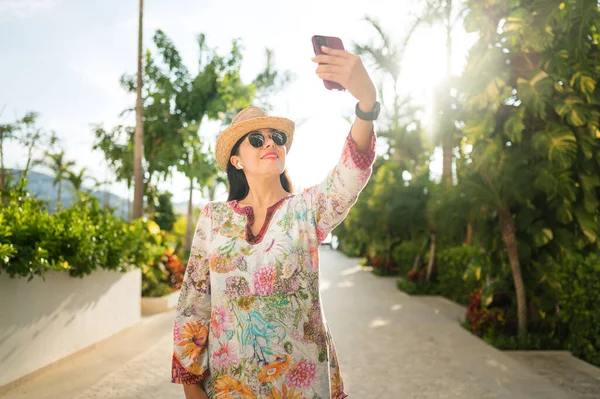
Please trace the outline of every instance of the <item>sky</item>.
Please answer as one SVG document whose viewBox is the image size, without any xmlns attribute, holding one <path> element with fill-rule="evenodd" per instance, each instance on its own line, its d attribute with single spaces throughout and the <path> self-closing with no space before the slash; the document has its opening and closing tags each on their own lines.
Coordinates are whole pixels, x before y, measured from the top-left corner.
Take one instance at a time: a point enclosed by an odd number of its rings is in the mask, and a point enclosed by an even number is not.
<svg viewBox="0 0 600 399">
<path fill-rule="evenodd" d="M 174 43 L 191 73 L 197 72 L 197 35 L 204 32 L 209 45 L 225 56 L 233 39 L 241 39 L 244 58 L 241 77 L 248 83 L 265 65 L 265 47 L 274 51 L 275 68 L 292 72 L 294 80 L 281 92 L 272 97 L 273 115 L 283 116 L 299 122 L 294 137 L 294 143 L 287 158 L 287 167 L 296 190 L 318 184 L 337 162 L 350 127 L 347 117 L 352 116 L 356 101 L 349 93 L 328 91 L 315 73 L 311 37 L 316 34 L 340 37 L 349 51 L 355 44 L 377 43 L 376 31 L 364 19 L 366 15 L 377 20 L 394 41 L 400 43 L 414 18 L 416 0 L 321 0 L 285 1 L 267 0 L 245 1 L 169 0 L 146 0 L 144 7 L 144 47 L 152 49 L 151 39 L 156 29 L 162 29 Z M 125 92 L 119 85 L 120 75 L 136 73 L 137 66 L 138 0 L 0 0 L 0 111 L 0 123 L 12 122 L 30 110 L 40 113 L 38 125 L 57 134 L 68 159 L 75 161 L 77 170 L 86 166 L 88 174 L 100 179 L 113 179 L 101 152 L 91 150 L 95 139 L 91 124 L 100 124 L 109 129 L 118 124 L 134 124 L 134 115 L 120 117 L 122 110 L 135 106 L 135 96 Z M 406 51 L 399 90 L 427 108 L 432 99 L 432 88 L 445 72 L 445 37 L 441 30 L 424 27 L 417 31 Z M 454 72 L 459 74 L 473 39 L 457 25 L 454 30 Z M 185 202 L 188 197 L 186 178 L 176 174 L 172 179 L 159 185 L 159 189 L 173 192 L 173 202 Z M 13 144 L 5 149 L 5 165 L 12 168 L 24 167 L 25 150 Z M 200 134 L 213 143 L 222 126 L 217 122 L 203 123 Z M 122 197 L 132 196 L 123 184 L 113 184 L 109 190 Z M 432 164 L 432 173 L 439 173 L 441 157 L 437 151 Z M 365 58 L 367 69 L 376 83 L 381 77 Z M 226 193 L 222 187 L 215 200 L 226 200 Z M 195 203 L 206 201 L 195 192 Z"/>
</svg>

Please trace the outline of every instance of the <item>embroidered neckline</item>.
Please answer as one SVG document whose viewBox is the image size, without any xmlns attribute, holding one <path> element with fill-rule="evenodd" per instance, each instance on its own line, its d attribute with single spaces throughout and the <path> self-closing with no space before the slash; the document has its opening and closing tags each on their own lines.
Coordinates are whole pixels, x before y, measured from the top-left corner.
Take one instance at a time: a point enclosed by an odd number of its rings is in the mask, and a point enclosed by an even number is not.
<svg viewBox="0 0 600 399">
<path fill-rule="evenodd" d="M 268 229 L 272 218 L 275 213 L 284 202 L 294 196 L 292 193 L 287 196 L 282 198 L 267 208 L 267 213 L 264 221 L 258 234 L 255 236 L 252 230 L 252 225 L 254 224 L 255 220 L 254 210 L 252 206 L 241 206 L 237 200 L 233 200 L 228 202 L 236 213 L 246 216 L 246 240 L 249 244 L 254 245 L 259 244 L 262 240 Z"/>
</svg>

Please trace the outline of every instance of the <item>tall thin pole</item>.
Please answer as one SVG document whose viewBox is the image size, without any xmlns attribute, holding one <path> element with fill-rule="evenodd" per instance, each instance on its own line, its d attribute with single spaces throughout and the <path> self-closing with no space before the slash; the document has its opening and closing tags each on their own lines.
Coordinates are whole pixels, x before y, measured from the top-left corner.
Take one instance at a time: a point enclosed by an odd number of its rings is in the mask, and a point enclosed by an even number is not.
<svg viewBox="0 0 600 399">
<path fill-rule="evenodd" d="M 143 172 L 142 168 L 143 148 L 143 119 L 142 96 L 142 79 L 143 73 L 142 56 L 143 50 L 142 46 L 143 16 L 143 0 L 139 0 L 139 18 L 138 41 L 138 61 L 137 84 L 136 115 L 136 124 L 134 136 L 134 192 L 133 219 L 137 219 L 143 217 Z"/>
</svg>

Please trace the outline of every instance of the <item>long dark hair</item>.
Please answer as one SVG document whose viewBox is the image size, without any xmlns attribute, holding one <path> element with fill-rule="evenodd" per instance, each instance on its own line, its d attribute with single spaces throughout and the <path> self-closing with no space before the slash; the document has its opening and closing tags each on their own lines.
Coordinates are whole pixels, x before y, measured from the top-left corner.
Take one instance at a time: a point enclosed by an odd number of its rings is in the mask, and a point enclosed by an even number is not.
<svg viewBox="0 0 600 399">
<path fill-rule="evenodd" d="M 227 175 L 229 186 L 229 190 L 228 201 L 245 199 L 249 192 L 249 186 L 244 172 L 235 168 L 229 160 L 227 167 Z M 286 192 L 291 193 L 293 192 L 293 186 L 286 170 L 280 174 L 280 179 L 282 186 Z M 233 147 L 230 156 L 239 155 L 239 148 L 244 139 L 249 135 L 247 134 L 237 141 Z"/>
</svg>

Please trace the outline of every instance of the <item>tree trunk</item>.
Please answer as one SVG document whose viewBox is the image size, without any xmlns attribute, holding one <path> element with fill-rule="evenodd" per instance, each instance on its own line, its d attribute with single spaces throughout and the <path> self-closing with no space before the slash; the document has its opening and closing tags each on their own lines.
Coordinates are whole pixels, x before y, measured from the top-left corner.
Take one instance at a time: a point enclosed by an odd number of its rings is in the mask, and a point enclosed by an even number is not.
<svg viewBox="0 0 600 399">
<path fill-rule="evenodd" d="M 471 246 L 472 244 L 474 229 L 473 231 L 473 226 L 472 222 L 468 222 L 467 225 L 467 231 L 466 236 L 465 243 L 467 246 Z"/>
<path fill-rule="evenodd" d="M 128 185 L 128 188 L 126 198 L 126 207 L 127 211 L 126 214 L 127 222 L 130 223 L 131 221 L 131 203 L 130 199 L 131 189 Z"/>
<path fill-rule="evenodd" d="M 62 179 L 59 179 L 58 183 L 58 187 L 57 204 L 56 209 L 57 213 L 60 209 L 61 207 L 61 203 L 62 185 Z"/>
<path fill-rule="evenodd" d="M 191 250 L 193 235 L 193 200 L 193 178 L 190 178 L 190 189 L 188 205 L 187 221 L 186 225 L 185 240 L 185 245 L 184 249 L 186 253 Z"/>
<path fill-rule="evenodd" d="M 215 201 L 216 190 L 218 183 L 217 179 L 213 177 L 212 181 L 208 187 L 208 191 L 209 201 Z"/>
<path fill-rule="evenodd" d="M 137 81 L 136 116 L 136 124 L 134 136 L 134 193 L 133 218 L 136 219 L 143 217 L 143 192 L 144 194 L 143 179 L 142 161 L 143 155 L 143 144 L 142 91 L 142 76 L 143 72 L 142 65 L 142 51 L 143 5 L 143 0 L 140 0 L 139 5 L 138 49 L 138 62 Z"/>
<path fill-rule="evenodd" d="M 146 216 L 148 220 L 154 220 L 155 216 L 156 194 L 155 188 L 152 184 L 150 178 L 146 183 L 148 189 L 146 193 Z"/>
<path fill-rule="evenodd" d="M 505 208 L 499 210 L 499 219 L 503 240 L 506 246 L 507 251 L 512 272 L 517 299 L 519 336 L 523 339 L 527 331 L 527 303 L 525 290 L 518 253 L 516 237 L 516 230 L 515 223 L 509 210 Z"/>
<path fill-rule="evenodd" d="M 442 144 L 443 152 L 443 170 L 442 181 L 445 187 L 452 187 L 452 176 L 453 154 L 452 135 L 450 131 L 443 131 L 443 140 Z"/>
<path fill-rule="evenodd" d="M 413 265 L 411 270 L 413 271 L 417 271 L 419 267 L 420 261 L 421 256 L 420 253 L 418 253 L 414 260 Z"/>
<path fill-rule="evenodd" d="M 446 0 L 446 20 L 445 24 L 446 30 L 446 79 L 443 96 L 447 99 L 444 103 L 444 109 L 441 110 L 444 114 L 443 121 L 440 125 L 442 138 L 443 160 L 443 167 L 442 182 L 447 187 L 452 185 L 453 144 L 453 131 L 450 125 L 449 117 L 450 93 L 450 79 L 452 72 L 452 23 L 451 19 L 452 9 L 452 0 Z"/>
<path fill-rule="evenodd" d="M 110 200 L 108 187 L 106 184 L 104 194 L 104 209 L 107 210 L 109 209 L 110 204 Z"/>
<path fill-rule="evenodd" d="M 150 220 L 154 220 L 155 214 L 154 200 L 153 199 L 149 199 L 147 203 L 147 219 Z"/>
<path fill-rule="evenodd" d="M 435 261 L 436 239 L 436 233 L 431 231 L 430 236 L 430 248 L 429 259 L 426 274 L 426 280 L 427 282 L 431 281 L 431 277 L 433 273 L 433 270 Z"/>
<path fill-rule="evenodd" d="M 5 176 L 4 159 L 3 152 L 4 136 L 4 132 L 0 132 L 0 190 L 4 190 L 5 188 Z"/>
<path fill-rule="evenodd" d="M 4 192 L 6 189 L 5 173 L 5 169 L 2 167 L 0 167 L 0 196 L 3 206 L 7 206 L 8 205 L 8 201 L 4 194 L 6 194 Z"/>
</svg>

